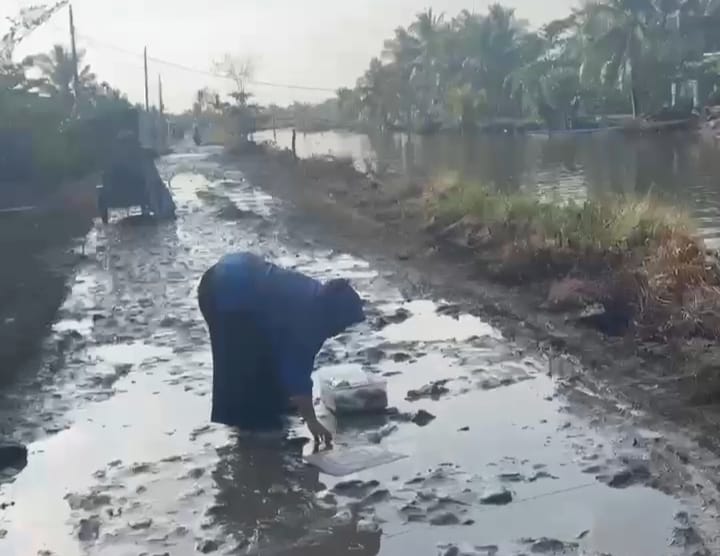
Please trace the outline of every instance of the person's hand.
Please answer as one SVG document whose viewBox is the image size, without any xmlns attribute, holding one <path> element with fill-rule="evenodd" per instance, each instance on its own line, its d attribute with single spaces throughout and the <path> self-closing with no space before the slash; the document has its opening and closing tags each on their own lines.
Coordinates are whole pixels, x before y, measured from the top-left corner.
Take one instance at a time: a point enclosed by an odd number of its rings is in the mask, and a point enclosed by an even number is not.
<svg viewBox="0 0 720 556">
<path fill-rule="evenodd" d="M 296 396 L 290 398 L 291 404 L 296 407 L 301 416 L 304 420 L 315 441 L 316 449 L 322 441 L 331 448 L 332 434 L 319 422 L 315 413 L 312 397 L 308 396 Z"/>
<path fill-rule="evenodd" d="M 317 419 L 312 419 L 305 422 L 308 428 L 313 437 L 316 446 L 322 442 L 328 447 L 332 447 L 332 435 L 328 429 Z"/>
</svg>

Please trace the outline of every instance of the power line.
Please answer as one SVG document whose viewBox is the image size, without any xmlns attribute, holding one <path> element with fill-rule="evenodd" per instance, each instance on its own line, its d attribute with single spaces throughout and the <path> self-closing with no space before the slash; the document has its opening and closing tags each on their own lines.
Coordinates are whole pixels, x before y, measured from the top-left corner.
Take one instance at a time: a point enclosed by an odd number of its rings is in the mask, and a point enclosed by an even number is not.
<svg viewBox="0 0 720 556">
<path fill-rule="evenodd" d="M 233 80 L 229 76 L 216 72 L 196 68 L 176 62 L 148 55 L 148 60 L 164 65 L 197 74 L 228 80 Z M 335 93 L 336 89 L 320 87 L 290 84 L 262 81 L 249 80 L 246 82 L 250 85 L 310 91 L 329 92 Z M 81 33 L 76 33 L 78 37 L 92 44 L 128 55 L 141 58 L 142 54 L 105 42 Z"/>
</svg>

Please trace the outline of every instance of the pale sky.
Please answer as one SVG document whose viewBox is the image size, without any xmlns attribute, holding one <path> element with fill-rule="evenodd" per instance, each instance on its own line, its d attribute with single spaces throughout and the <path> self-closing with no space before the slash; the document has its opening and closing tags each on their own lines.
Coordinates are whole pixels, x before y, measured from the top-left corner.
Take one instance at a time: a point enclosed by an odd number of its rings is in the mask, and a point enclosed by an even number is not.
<svg viewBox="0 0 720 556">
<path fill-rule="evenodd" d="M 383 43 L 398 25 L 407 26 L 418 12 L 430 7 L 452 18 L 463 9 L 482 11 L 492 2 L 486 0 L 93 0 L 73 0 L 79 47 L 87 49 L 87 59 L 102 82 L 107 81 L 126 92 L 133 102 L 143 99 L 142 50 L 147 44 L 150 56 L 209 72 L 213 62 L 226 53 L 252 57 L 256 66 L 254 80 L 329 89 L 352 85 L 367 66 L 371 57 L 379 55 Z M 158 73 L 163 76 L 165 104 L 170 110 L 179 111 L 191 106 L 195 91 L 205 86 L 225 91 L 231 90 L 224 80 L 174 67 L 150 60 L 151 102 L 156 103 Z M 567 14 L 577 0 L 503 0 L 502 4 L 516 8 L 517 15 L 536 25 Z M 66 8 L 24 42 L 18 53 L 23 55 L 49 49 L 53 43 L 69 44 Z M 288 104 L 295 100 L 313 102 L 332 96 L 332 92 L 303 90 L 256 85 L 251 88 L 260 103 Z M 0 0 L 0 34 L 5 30 L 4 17 L 16 14 L 20 6 L 41 3 L 37 0 Z"/>
</svg>

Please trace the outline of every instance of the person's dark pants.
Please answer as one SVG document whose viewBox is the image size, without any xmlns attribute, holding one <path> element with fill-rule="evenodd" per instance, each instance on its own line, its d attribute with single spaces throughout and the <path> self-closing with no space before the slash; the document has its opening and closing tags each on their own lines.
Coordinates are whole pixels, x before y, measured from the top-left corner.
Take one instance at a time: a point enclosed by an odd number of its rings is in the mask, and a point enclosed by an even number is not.
<svg viewBox="0 0 720 556">
<path fill-rule="evenodd" d="M 287 397 L 280 386 L 271 358 L 272 352 L 267 340 L 259 329 L 253 316 L 245 311 L 227 312 L 218 311 L 214 302 L 211 277 L 213 272 L 213 267 L 202 277 L 198 290 L 198 299 L 201 312 L 209 328 L 213 361 L 213 391 L 211 421 L 248 430 L 266 430 L 283 427 L 288 407 Z"/>
</svg>

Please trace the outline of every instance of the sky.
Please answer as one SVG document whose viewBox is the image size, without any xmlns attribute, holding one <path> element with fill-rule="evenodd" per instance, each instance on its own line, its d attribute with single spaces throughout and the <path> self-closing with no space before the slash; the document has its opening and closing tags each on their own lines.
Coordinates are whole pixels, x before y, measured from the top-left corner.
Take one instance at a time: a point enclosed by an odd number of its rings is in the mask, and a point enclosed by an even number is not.
<svg viewBox="0 0 720 556">
<path fill-rule="evenodd" d="M 252 59 L 255 67 L 254 81 L 321 89 L 311 90 L 257 84 L 250 88 L 260 103 L 286 105 L 295 101 L 316 102 L 329 98 L 338 87 L 353 85 L 372 57 L 380 54 L 383 42 L 399 24 L 407 27 L 417 13 L 430 7 L 451 18 L 464 9 L 482 12 L 493 2 L 486 0 L 104 0 L 73 0 L 78 46 L 87 51 L 86 62 L 91 64 L 100 81 L 106 81 L 124 91 L 133 102 L 140 102 L 144 98 L 142 50 L 148 46 L 151 102 L 157 103 L 158 76 L 162 74 L 164 101 L 169 110 L 178 112 L 190 107 L 198 89 L 208 86 L 221 92 L 233 90 L 228 81 L 211 75 L 213 63 L 228 53 L 241 58 Z M 537 26 L 568 13 L 578 0 L 502 0 L 502 4 L 515 8 L 518 16 Z M 54 43 L 69 44 L 68 15 L 65 8 L 21 44 L 17 54 L 21 56 L 49 49 Z M 5 18 L 16 14 L 21 7 L 39 3 L 39 0 L 0 0 L 0 33 L 5 31 Z"/>
</svg>

